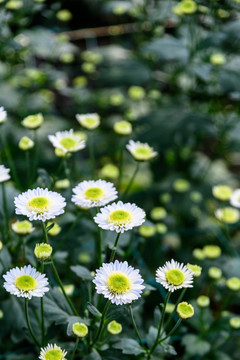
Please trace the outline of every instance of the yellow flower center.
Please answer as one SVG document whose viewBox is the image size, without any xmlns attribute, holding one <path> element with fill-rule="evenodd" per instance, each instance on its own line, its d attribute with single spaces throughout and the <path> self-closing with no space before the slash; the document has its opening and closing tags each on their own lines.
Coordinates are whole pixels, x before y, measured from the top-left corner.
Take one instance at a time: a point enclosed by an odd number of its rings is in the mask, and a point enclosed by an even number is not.
<svg viewBox="0 0 240 360">
<path fill-rule="evenodd" d="M 50 350 L 44 355 L 46 360 L 62 360 L 63 358 L 63 354 L 61 350 L 59 349 L 53 349 L 51 350 Z"/>
<path fill-rule="evenodd" d="M 184 274 L 181 270 L 177 269 L 171 269 L 166 273 L 166 277 L 167 281 L 169 284 L 177 286 L 182 284 L 183 283 L 185 279 L 185 275 Z"/>
<path fill-rule="evenodd" d="M 96 123 L 96 119 L 94 118 L 85 118 L 84 121 L 85 121 L 87 125 L 92 126 L 94 126 Z"/>
<path fill-rule="evenodd" d="M 118 294 L 122 294 L 126 293 L 130 290 L 131 286 L 131 282 L 127 276 L 124 273 L 120 272 L 114 272 L 108 277 L 107 284 L 108 289 L 111 293 Z"/>
<path fill-rule="evenodd" d="M 37 196 L 29 201 L 28 206 L 31 211 L 35 211 L 37 213 L 43 213 L 47 211 L 49 207 L 50 203 L 49 199 L 45 197 L 39 196 Z"/>
<path fill-rule="evenodd" d="M 23 275 L 16 278 L 15 283 L 16 287 L 20 290 L 25 291 L 31 291 L 35 289 L 36 289 L 37 285 L 37 281 L 32 277 L 29 275 Z"/>
<path fill-rule="evenodd" d="M 95 201 L 102 199 L 104 196 L 104 191 L 100 188 L 96 187 L 92 187 L 92 188 L 87 189 L 84 194 L 85 194 L 86 198 L 90 200 Z"/>
<path fill-rule="evenodd" d="M 122 225 L 128 223 L 130 220 L 131 222 L 131 213 L 125 210 L 116 210 L 109 214 L 109 222 L 112 222 L 117 225 Z"/>
<path fill-rule="evenodd" d="M 136 148 L 134 152 L 134 157 L 138 160 L 147 160 L 151 158 L 152 156 L 152 151 L 150 147 L 141 146 L 137 148 Z"/>
<path fill-rule="evenodd" d="M 70 150 L 76 147 L 77 143 L 76 139 L 75 139 L 72 137 L 66 137 L 62 139 L 61 138 L 60 142 L 63 147 L 68 150 Z"/>
</svg>

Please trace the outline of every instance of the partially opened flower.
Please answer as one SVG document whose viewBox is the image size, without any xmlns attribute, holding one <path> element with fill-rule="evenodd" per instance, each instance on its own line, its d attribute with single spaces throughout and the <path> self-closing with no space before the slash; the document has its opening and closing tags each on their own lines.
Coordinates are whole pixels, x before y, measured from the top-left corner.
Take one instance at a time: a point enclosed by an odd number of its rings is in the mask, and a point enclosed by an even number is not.
<svg viewBox="0 0 240 360">
<path fill-rule="evenodd" d="M 34 296 L 37 297 L 42 297 L 45 293 L 49 291 L 48 284 L 48 280 L 44 274 L 42 274 L 30 265 L 20 268 L 16 267 L 7 272 L 3 277 L 5 280 L 3 287 L 10 293 L 18 297 L 22 297 L 30 299 Z"/>
<path fill-rule="evenodd" d="M 96 271 L 96 275 L 93 281 L 96 286 L 96 290 L 98 294 L 103 294 L 105 298 L 108 298 L 113 304 L 119 305 L 131 303 L 139 298 L 144 288 L 142 284 L 143 280 L 138 270 L 134 269 L 133 267 L 128 265 L 127 261 L 121 262 L 117 260 L 113 263 L 104 263 L 102 267 Z"/>
<path fill-rule="evenodd" d="M 43 115 L 41 113 L 37 113 L 39 114 L 30 115 L 24 118 L 22 122 L 22 125 L 27 128 L 32 130 L 36 130 L 37 129 L 43 124 L 44 120 Z"/>
<path fill-rule="evenodd" d="M 135 160 L 140 161 L 146 161 L 151 159 L 157 156 L 158 153 L 151 147 L 146 143 L 142 143 L 138 141 L 136 142 L 132 140 L 130 140 L 126 147 L 134 158 Z"/>
<path fill-rule="evenodd" d="M 62 348 L 56 345 L 57 344 L 51 345 L 53 344 L 48 344 L 45 348 L 41 348 L 39 359 L 42 360 L 66 360 L 65 355 L 66 357 L 67 352 L 66 351 L 61 349 Z"/>
<path fill-rule="evenodd" d="M 117 193 L 116 189 L 113 184 L 104 180 L 90 181 L 85 180 L 77 185 L 73 190 L 74 195 L 73 195 L 71 200 L 77 205 L 84 208 L 86 207 L 88 208 L 100 206 L 103 206 L 116 199 L 117 197 Z"/>
<path fill-rule="evenodd" d="M 96 113 L 90 113 L 88 114 L 76 114 L 76 118 L 80 125 L 89 130 L 92 130 L 96 128 L 100 125 L 100 118 L 98 114 Z"/>
<path fill-rule="evenodd" d="M 10 174 L 9 176 L 10 169 L 6 168 L 4 165 L 0 165 L 0 183 L 4 182 L 10 179 Z"/>
<path fill-rule="evenodd" d="M 0 107 L 0 124 L 3 124 L 7 119 L 7 113 L 3 107 Z"/>
<path fill-rule="evenodd" d="M 32 223 L 27 220 L 23 220 L 25 221 L 17 221 L 11 225 L 13 231 L 18 234 L 21 235 L 26 235 L 32 233 L 35 229 L 32 224 Z"/>
<path fill-rule="evenodd" d="M 230 201 L 231 205 L 236 207 L 240 207 L 240 189 L 236 189 L 238 190 L 235 190 L 231 196 Z"/>
<path fill-rule="evenodd" d="M 61 214 L 64 213 L 64 208 L 66 205 L 65 199 L 61 195 L 56 192 L 50 191 L 47 189 L 43 189 L 38 187 L 37 189 L 29 190 L 23 193 L 16 197 L 15 197 L 14 201 L 16 208 L 16 214 L 24 215 L 28 217 L 30 221 L 35 220 L 40 220 L 44 222 L 47 220 L 52 219 Z"/>
<path fill-rule="evenodd" d="M 124 204 L 121 200 L 116 203 L 114 203 L 105 207 L 101 208 L 99 213 L 94 217 L 94 220 L 102 229 L 114 231 L 122 233 L 133 228 L 141 225 L 144 223 L 146 214 L 143 210 L 134 204 L 128 203 Z"/>
<path fill-rule="evenodd" d="M 193 277 L 194 274 L 192 270 L 191 270 L 185 265 L 181 263 L 181 264 L 177 262 L 172 259 L 171 262 L 167 261 L 166 263 L 163 267 L 159 267 L 157 270 L 156 275 L 156 282 L 157 282 L 164 286 L 169 291 L 173 292 L 178 289 L 192 287 Z"/>
<path fill-rule="evenodd" d="M 71 152 L 75 152 L 85 148 L 86 144 L 84 140 L 82 140 L 82 137 L 77 134 L 74 133 L 73 129 L 72 129 L 68 131 L 60 131 L 58 132 L 54 135 L 49 135 L 48 138 L 54 147 L 61 150 L 65 153 Z"/>
</svg>

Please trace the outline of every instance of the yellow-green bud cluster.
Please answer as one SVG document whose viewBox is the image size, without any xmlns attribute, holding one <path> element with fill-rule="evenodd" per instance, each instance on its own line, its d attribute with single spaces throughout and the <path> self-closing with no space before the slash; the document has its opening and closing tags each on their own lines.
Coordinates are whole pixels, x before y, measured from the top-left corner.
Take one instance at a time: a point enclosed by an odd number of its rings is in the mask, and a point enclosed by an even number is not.
<svg viewBox="0 0 240 360">
<path fill-rule="evenodd" d="M 52 249 L 51 245 L 50 245 L 46 243 L 39 243 L 41 244 L 36 244 L 34 251 L 34 256 L 35 254 L 36 258 L 42 261 L 44 261 L 50 259 L 52 253 Z"/>
</svg>

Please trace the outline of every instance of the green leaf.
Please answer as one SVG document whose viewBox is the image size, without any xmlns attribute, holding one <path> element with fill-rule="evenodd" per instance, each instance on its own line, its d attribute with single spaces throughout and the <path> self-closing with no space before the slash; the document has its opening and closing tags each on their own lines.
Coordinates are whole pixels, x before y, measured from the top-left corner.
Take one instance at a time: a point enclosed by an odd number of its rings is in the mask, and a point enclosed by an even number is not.
<svg viewBox="0 0 240 360">
<path fill-rule="evenodd" d="M 82 359 L 85 360 L 100 360 L 102 359 L 98 352 L 97 352 L 94 348 L 90 354 L 83 357 Z"/>
<path fill-rule="evenodd" d="M 128 339 L 126 338 L 113 345 L 114 348 L 122 350 L 123 354 L 129 354 L 136 355 L 136 356 L 144 352 L 143 348 L 142 348 L 138 342 L 132 339 Z"/>
<path fill-rule="evenodd" d="M 88 301 L 87 308 L 92 315 L 100 319 L 102 316 L 101 312 L 92 304 L 89 302 Z"/>
<path fill-rule="evenodd" d="M 75 316 L 71 316 L 68 320 L 67 333 L 68 336 L 72 336 L 73 335 L 72 328 L 73 324 L 77 322 L 83 323 L 87 325 L 89 325 L 89 321 L 80 317 Z"/>
<path fill-rule="evenodd" d="M 77 266 L 71 266 L 70 269 L 79 277 L 84 280 L 89 280 L 90 282 L 93 278 L 93 277 L 90 272 L 87 268 L 80 265 L 75 265 Z"/>
<path fill-rule="evenodd" d="M 202 356 L 206 354 L 210 351 L 211 348 L 211 344 L 206 341 L 202 340 L 197 336 L 192 334 L 191 334 L 184 336 L 184 338 L 182 339 L 182 343 L 185 347 L 188 354 L 193 356 L 196 355 Z"/>
</svg>

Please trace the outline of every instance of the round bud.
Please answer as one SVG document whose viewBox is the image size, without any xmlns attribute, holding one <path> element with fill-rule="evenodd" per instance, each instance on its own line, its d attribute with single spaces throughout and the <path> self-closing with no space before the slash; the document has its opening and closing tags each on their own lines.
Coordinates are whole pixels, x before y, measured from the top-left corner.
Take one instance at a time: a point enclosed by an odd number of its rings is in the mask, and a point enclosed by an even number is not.
<svg viewBox="0 0 240 360">
<path fill-rule="evenodd" d="M 30 115 L 23 119 L 22 124 L 25 127 L 29 129 L 34 130 L 38 129 L 42 124 L 44 121 L 43 115 L 40 113 L 34 115 Z"/>
<path fill-rule="evenodd" d="M 231 277 L 233 278 L 229 278 L 226 283 L 226 285 L 229 289 L 233 291 L 237 291 L 240 290 L 240 278 L 236 277 Z"/>
<path fill-rule="evenodd" d="M 112 334 L 112 335 L 116 335 L 122 332 L 122 325 L 114 320 L 110 322 L 107 327 L 108 332 Z"/>
<path fill-rule="evenodd" d="M 221 256 L 221 248 L 219 246 L 215 245 L 205 245 L 203 248 L 203 252 L 206 257 L 211 259 L 215 259 Z"/>
<path fill-rule="evenodd" d="M 73 324 L 72 328 L 73 334 L 77 336 L 78 337 L 82 338 L 86 336 L 88 333 L 88 327 L 83 323 L 82 323 L 77 322 Z"/>
<path fill-rule="evenodd" d="M 208 271 L 208 275 L 211 279 L 216 280 L 220 279 L 222 275 L 222 270 L 220 268 L 214 267 L 210 267 Z"/>
<path fill-rule="evenodd" d="M 34 146 L 34 141 L 32 141 L 29 137 L 25 136 L 23 136 L 19 142 L 19 144 L 18 145 L 21 150 L 26 151 L 32 149 Z"/>
<path fill-rule="evenodd" d="M 207 307 L 210 305 L 210 300 L 208 296 L 202 295 L 198 297 L 197 300 L 197 305 L 202 308 Z"/>
<path fill-rule="evenodd" d="M 194 309 L 192 305 L 186 302 L 182 302 L 178 304 L 177 308 L 177 312 L 180 318 L 182 319 L 186 319 L 191 318 L 194 314 Z"/>
<path fill-rule="evenodd" d="M 132 133 L 132 126 L 130 122 L 123 120 L 124 121 L 120 121 L 115 123 L 113 128 L 115 133 L 119 134 L 120 135 L 128 135 Z"/>
<path fill-rule="evenodd" d="M 52 252 L 52 248 L 49 244 L 45 243 L 40 243 L 42 244 L 36 244 L 34 251 L 34 256 L 35 254 L 36 258 L 42 261 L 44 261 L 50 259 Z"/>
<path fill-rule="evenodd" d="M 26 235 L 32 233 L 35 229 L 32 224 L 32 223 L 27 220 L 23 220 L 25 221 L 17 221 L 11 225 L 13 231 L 19 235 Z"/>
<path fill-rule="evenodd" d="M 193 265 L 188 263 L 187 266 L 193 273 L 193 277 L 199 277 L 201 275 L 202 267 L 201 267 L 197 265 Z"/>
</svg>

